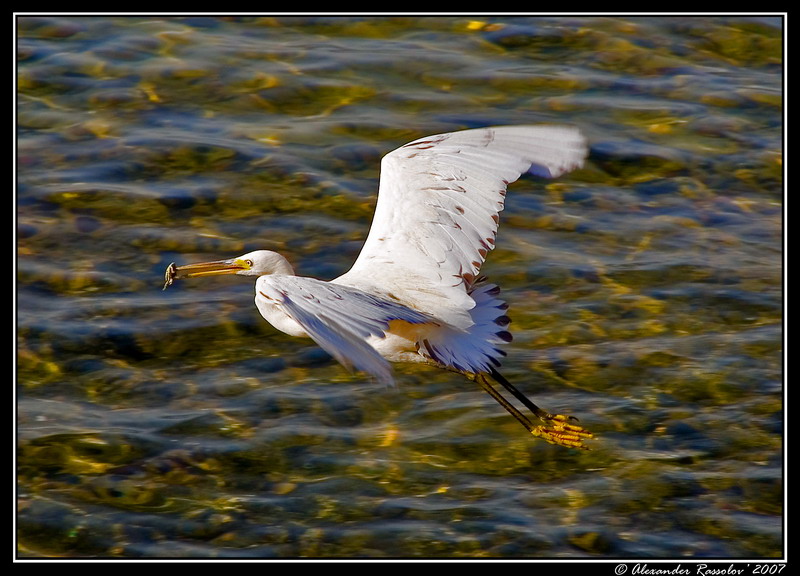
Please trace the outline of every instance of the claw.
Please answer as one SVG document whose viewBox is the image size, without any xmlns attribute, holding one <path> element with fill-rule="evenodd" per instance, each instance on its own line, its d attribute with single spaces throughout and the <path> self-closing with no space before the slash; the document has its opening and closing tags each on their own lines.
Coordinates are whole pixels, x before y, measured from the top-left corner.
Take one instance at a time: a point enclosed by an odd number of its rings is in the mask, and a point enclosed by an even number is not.
<svg viewBox="0 0 800 576">
<path fill-rule="evenodd" d="M 588 450 L 589 448 L 583 444 L 582 440 L 593 438 L 593 434 L 584 428 L 574 424 L 570 424 L 569 421 L 578 421 L 573 417 L 561 415 L 548 415 L 547 421 L 548 425 L 535 427 L 531 432 L 534 436 L 540 437 L 550 443 L 563 446 Z"/>
<path fill-rule="evenodd" d="M 545 426 L 534 426 L 530 419 L 507 401 L 491 384 L 483 373 L 467 373 L 468 377 L 476 382 L 513 416 L 535 437 L 540 437 L 548 442 L 562 446 L 588 450 L 590 448 L 584 445 L 582 440 L 593 438 L 593 434 L 579 425 L 570 423 L 579 421 L 574 416 L 554 415 L 538 407 L 494 369 L 492 369 L 491 376 L 518 399 L 537 417 L 544 422 Z"/>
</svg>

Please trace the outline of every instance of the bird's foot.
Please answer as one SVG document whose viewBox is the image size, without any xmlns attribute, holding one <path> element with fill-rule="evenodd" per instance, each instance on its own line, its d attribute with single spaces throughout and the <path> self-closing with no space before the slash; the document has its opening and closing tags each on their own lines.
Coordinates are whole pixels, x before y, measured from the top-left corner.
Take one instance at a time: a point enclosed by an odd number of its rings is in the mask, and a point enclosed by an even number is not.
<svg viewBox="0 0 800 576">
<path fill-rule="evenodd" d="M 578 420 L 571 416 L 547 414 L 539 416 L 547 425 L 534 427 L 531 432 L 534 436 L 540 437 L 550 443 L 563 446 L 589 450 L 588 446 L 583 444 L 583 439 L 589 439 L 593 438 L 593 434 L 584 428 L 576 424 L 570 423 Z"/>
</svg>

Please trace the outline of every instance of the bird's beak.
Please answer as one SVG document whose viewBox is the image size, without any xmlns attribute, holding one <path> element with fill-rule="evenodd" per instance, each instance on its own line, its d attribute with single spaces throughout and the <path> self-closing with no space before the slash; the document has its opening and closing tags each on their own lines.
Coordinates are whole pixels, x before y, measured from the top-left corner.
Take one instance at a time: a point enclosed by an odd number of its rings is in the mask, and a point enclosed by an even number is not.
<svg viewBox="0 0 800 576">
<path fill-rule="evenodd" d="M 204 276 L 227 274 L 234 274 L 238 272 L 249 268 L 243 260 L 237 259 L 222 260 L 200 263 L 191 264 L 175 267 L 175 278 L 188 278 Z"/>
<path fill-rule="evenodd" d="M 188 278 L 227 274 L 235 274 L 239 272 L 250 268 L 248 262 L 238 258 L 233 259 L 214 261 L 177 266 L 173 263 L 168 266 L 165 275 L 165 284 L 164 289 L 172 284 L 175 279 L 180 278 Z"/>
</svg>

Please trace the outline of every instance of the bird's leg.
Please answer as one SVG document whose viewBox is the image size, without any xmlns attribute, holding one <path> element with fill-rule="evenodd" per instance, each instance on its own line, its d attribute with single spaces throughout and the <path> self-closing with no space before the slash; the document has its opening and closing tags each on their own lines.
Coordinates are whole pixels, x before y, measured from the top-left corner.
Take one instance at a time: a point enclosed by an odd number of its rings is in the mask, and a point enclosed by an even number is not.
<svg viewBox="0 0 800 576">
<path fill-rule="evenodd" d="M 501 375 L 496 369 L 492 368 L 490 374 L 494 380 L 501 384 L 504 388 L 510 392 L 537 417 L 544 421 L 549 421 L 555 418 L 556 416 L 542 409 L 535 404 L 526 396 L 509 382 L 506 378 Z M 573 420 L 578 420 L 574 417 L 566 417 L 562 416 L 562 418 Z"/>
<path fill-rule="evenodd" d="M 535 434 L 536 427 L 527 416 L 522 413 L 502 396 L 486 378 L 484 374 L 479 373 L 475 374 L 468 374 L 469 377 L 479 383 L 483 389 L 523 425 L 530 433 Z"/>
<path fill-rule="evenodd" d="M 533 435 L 542 438 L 551 443 L 574 448 L 589 449 L 583 444 L 582 439 L 593 438 L 591 432 L 571 422 L 578 420 L 571 416 L 555 415 L 541 409 L 494 369 L 489 373 L 477 373 L 469 376 L 475 381 L 513 416 Z M 487 375 L 499 383 L 541 420 L 546 424 L 535 426 L 529 419 L 506 400 L 490 383 Z"/>
</svg>

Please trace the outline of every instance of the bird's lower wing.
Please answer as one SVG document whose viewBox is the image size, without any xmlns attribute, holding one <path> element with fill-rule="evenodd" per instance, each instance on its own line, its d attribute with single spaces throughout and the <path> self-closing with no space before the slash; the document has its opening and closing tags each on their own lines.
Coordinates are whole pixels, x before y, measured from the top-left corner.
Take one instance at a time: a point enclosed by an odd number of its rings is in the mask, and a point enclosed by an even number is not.
<svg viewBox="0 0 800 576">
<path fill-rule="evenodd" d="M 392 370 L 389 363 L 366 341 L 369 336 L 383 337 L 391 320 L 402 320 L 413 324 L 433 322 L 431 317 L 402 305 L 352 288 L 305 277 L 270 275 L 259 277 L 256 283 L 256 302 L 279 308 L 301 326 L 312 339 L 344 366 L 367 372 L 385 384 L 393 384 Z"/>
</svg>

